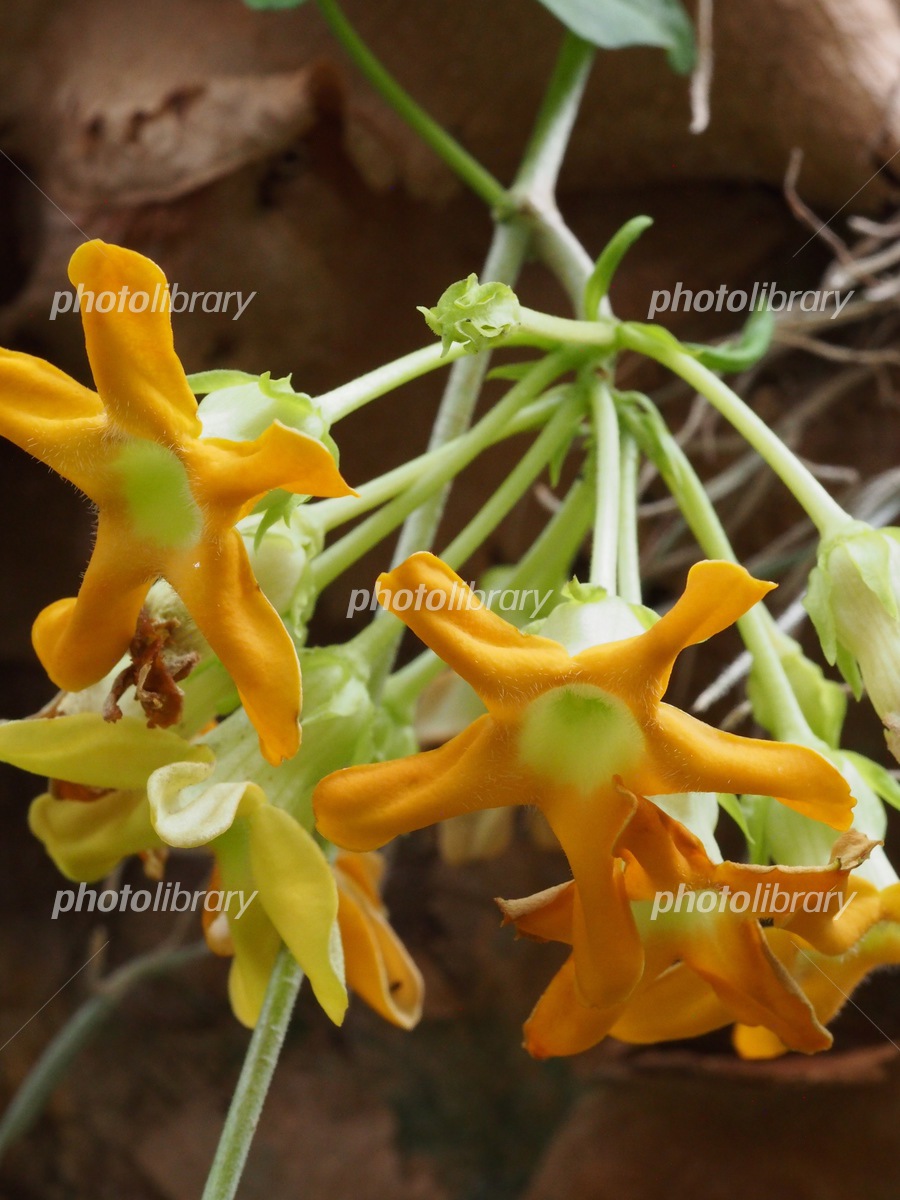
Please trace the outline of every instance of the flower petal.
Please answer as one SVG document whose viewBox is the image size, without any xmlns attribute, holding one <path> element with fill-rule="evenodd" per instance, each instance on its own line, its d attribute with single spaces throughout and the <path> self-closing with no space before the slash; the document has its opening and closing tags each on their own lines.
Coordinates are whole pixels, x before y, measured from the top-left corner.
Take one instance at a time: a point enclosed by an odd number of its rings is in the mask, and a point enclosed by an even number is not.
<svg viewBox="0 0 900 1200">
<path fill-rule="evenodd" d="M 103 433 L 106 423 L 101 400 L 96 394 L 44 360 L 21 353 L 0 349 L 0 434 L 50 467 L 94 499 L 97 480 L 96 463 L 103 455 Z"/>
<path fill-rule="evenodd" d="M 705 936 L 685 938 L 682 944 L 684 961 L 711 985 L 738 1021 L 751 1025 L 764 1025 L 775 1033 L 791 1049 L 812 1053 L 829 1048 L 832 1042 L 831 1036 L 818 1020 L 812 1005 L 770 949 L 758 924 L 726 911 L 702 922 Z"/>
<path fill-rule="evenodd" d="M 81 691 L 101 679 L 127 651 L 134 634 L 140 611 L 158 568 L 153 545 L 134 541 L 129 522 L 119 515 L 113 516 L 107 511 L 100 516 L 94 549 L 77 597 L 58 600 L 42 610 L 33 624 L 32 639 L 35 650 L 47 673 L 56 685 L 66 691 Z"/>
<path fill-rule="evenodd" d="M 589 669 L 599 669 L 604 676 L 614 669 L 617 675 L 622 673 L 622 662 L 627 659 L 627 672 L 631 682 L 646 696 L 659 699 L 665 692 L 676 656 L 687 647 L 701 642 L 729 627 L 776 585 L 754 579 L 742 566 L 727 561 L 704 561 L 694 565 L 689 572 L 684 591 L 671 609 L 644 633 L 622 642 L 592 648 L 576 656 L 578 662 Z"/>
<path fill-rule="evenodd" d="M 472 810 L 530 802 L 530 779 L 518 772 L 508 740 L 487 714 L 443 746 L 435 750 L 383 763 L 352 767 L 331 774 L 318 784 L 313 799 L 318 828 L 324 837 L 338 845 L 357 851 L 376 849 L 397 836 Z"/>
<path fill-rule="evenodd" d="M 850 828 L 854 801 L 847 782 L 822 755 L 806 747 L 743 737 L 717 730 L 669 705 L 660 704 L 656 716 L 658 724 L 653 738 L 649 740 L 652 771 L 659 786 L 635 787 L 647 794 L 678 791 L 716 791 L 771 795 L 798 812 L 841 830 Z"/>
<path fill-rule="evenodd" d="M 59 870 L 69 879 L 84 882 L 92 882 L 103 878 L 124 858 L 162 845 L 151 824 L 149 808 L 143 791 L 113 791 L 89 801 L 60 800 L 47 793 L 37 797 L 30 806 L 28 819 L 31 831 L 43 844 Z"/>
<path fill-rule="evenodd" d="M 209 844 L 231 827 L 238 816 L 245 816 L 266 803 L 265 795 L 257 785 L 247 782 L 205 783 L 214 769 L 211 763 L 177 762 L 153 772 L 147 783 L 147 793 L 154 828 L 166 844 L 184 849 Z"/>
<path fill-rule="evenodd" d="M 521 899 L 507 900 L 499 898 L 495 900 L 503 915 L 503 924 L 515 924 L 517 934 L 538 941 L 556 941 L 571 944 L 575 894 L 575 884 L 572 880 Z"/>
<path fill-rule="evenodd" d="M 204 636 L 233 679 L 245 709 L 260 738 L 261 753 L 275 766 L 294 755 L 300 744 L 299 715 L 301 695 L 300 670 L 295 647 L 278 614 L 262 592 L 252 572 L 241 536 L 231 529 L 216 541 L 205 541 L 167 572 L 167 577 L 191 613 Z"/>
<path fill-rule="evenodd" d="M 577 888 L 573 913 L 572 936 L 577 983 L 586 1002 L 602 1007 L 611 1007 L 627 998 L 640 978 L 643 966 L 643 951 L 626 892 L 622 863 L 613 857 L 613 849 L 634 811 L 635 797 L 611 787 L 589 798 L 562 793 L 542 799 L 541 808 L 566 854 Z"/>
<path fill-rule="evenodd" d="M 678 963 L 649 983 L 640 985 L 611 1031 L 612 1035 L 622 1041 L 633 1044 L 646 1044 L 697 1037 L 729 1024 L 734 1018 L 709 984 L 682 963 Z"/>
<path fill-rule="evenodd" d="M 171 763 L 184 761 L 207 762 L 213 757 L 207 747 L 188 743 L 172 731 L 148 728 L 142 719 L 124 716 L 118 723 L 106 722 L 99 712 L 85 712 L 52 719 L 32 719 L 0 723 L 0 760 L 35 774 L 96 788 L 143 789 L 152 772 Z"/>
<path fill-rule="evenodd" d="M 612 1029 L 624 1006 L 620 1005 L 606 1009 L 586 1005 L 580 997 L 575 975 L 574 955 L 571 955 L 550 982 L 524 1025 L 525 1047 L 532 1056 L 539 1059 L 580 1053 L 599 1043 Z"/>
<path fill-rule="evenodd" d="M 234 524 L 251 510 L 258 499 L 273 489 L 279 488 L 301 495 L 332 497 L 356 494 L 343 479 L 332 455 L 321 442 L 276 421 L 255 441 L 239 442 L 216 438 L 205 438 L 182 446 L 182 457 L 194 474 L 196 492 L 215 524 L 223 528 Z"/>
<path fill-rule="evenodd" d="M 339 896 L 338 920 L 344 953 L 347 985 L 381 1016 L 401 1028 L 412 1029 L 421 1017 L 424 985 L 420 972 L 387 920 L 380 902 L 375 903 L 353 878 L 336 865 L 335 870 Z M 342 855 L 341 859 L 345 864 L 350 855 Z"/>
<path fill-rule="evenodd" d="M 390 572 L 380 576 L 375 587 L 382 605 L 399 616 L 415 634 L 474 688 L 491 711 L 516 710 L 548 688 L 558 685 L 573 675 L 571 660 L 561 645 L 549 639 L 524 634 L 480 603 L 465 583 L 447 565 L 429 552 L 416 553 Z"/>
<path fill-rule="evenodd" d="M 247 816 L 251 869 L 260 900 L 276 930 L 308 977 L 319 1004 L 336 1025 L 342 1022 L 348 1004 L 340 937 L 338 926 L 338 894 L 333 871 L 313 838 L 285 811 L 265 804 Z"/>
<path fill-rule="evenodd" d="M 172 446 L 202 433 L 195 400 L 174 347 L 170 316 L 163 302 L 169 287 L 163 271 L 145 255 L 95 239 L 77 248 L 69 263 L 69 277 L 74 286 L 82 285 L 85 293 L 93 293 L 95 304 L 89 305 L 87 295 L 82 299 L 81 312 L 87 350 L 95 383 L 104 405 L 117 425 L 133 435 Z M 125 302 L 130 294 L 146 291 L 151 301 L 142 313 L 131 311 L 126 303 L 116 303 L 108 314 L 99 312 L 95 302 L 100 292 L 121 293 Z"/>
</svg>

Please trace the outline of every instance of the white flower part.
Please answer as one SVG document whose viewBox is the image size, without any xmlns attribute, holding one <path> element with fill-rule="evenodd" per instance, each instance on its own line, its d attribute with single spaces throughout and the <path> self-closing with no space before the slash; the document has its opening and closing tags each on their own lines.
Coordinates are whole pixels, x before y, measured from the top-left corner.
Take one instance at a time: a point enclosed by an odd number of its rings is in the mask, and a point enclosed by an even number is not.
<svg viewBox="0 0 900 1200">
<path fill-rule="evenodd" d="M 288 522 L 278 521 L 265 531 L 257 546 L 255 538 L 264 514 L 255 514 L 240 521 L 237 527 L 243 538 L 255 577 L 265 595 L 277 612 L 284 614 L 289 610 L 302 583 L 311 559 L 321 550 L 321 536 L 317 537 L 311 523 L 297 510 L 291 514 Z"/>
<path fill-rule="evenodd" d="M 557 641 L 573 656 L 593 646 L 619 641 L 639 635 L 646 631 L 646 626 L 627 602 L 616 596 L 608 596 L 586 602 L 568 601 L 558 605 L 545 620 L 534 627 L 540 635 Z"/>
<path fill-rule="evenodd" d="M 177 762 L 154 771 L 148 780 L 147 791 L 153 825 L 159 837 L 170 846 L 189 848 L 207 844 L 231 827 L 246 796 L 252 800 L 259 789 L 249 782 L 209 784 L 208 780 L 214 768 L 212 763 Z"/>
</svg>

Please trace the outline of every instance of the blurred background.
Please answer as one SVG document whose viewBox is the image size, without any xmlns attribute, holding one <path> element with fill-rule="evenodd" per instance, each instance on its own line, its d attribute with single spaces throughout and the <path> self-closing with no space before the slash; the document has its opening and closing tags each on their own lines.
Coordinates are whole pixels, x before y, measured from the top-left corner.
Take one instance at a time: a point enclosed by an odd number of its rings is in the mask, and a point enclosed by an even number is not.
<svg viewBox="0 0 900 1200">
<path fill-rule="evenodd" d="M 256 291 L 240 321 L 212 312 L 174 315 L 176 345 L 188 371 L 225 366 L 284 375 L 314 395 L 430 340 L 415 305 L 433 303 L 448 284 L 480 268 L 492 230 L 488 215 L 354 73 L 314 8 L 255 14 L 236 0 L 7 0 L 0 9 L 0 345 L 40 355 L 90 384 L 77 314 L 48 317 L 72 250 L 87 236 L 125 244 L 155 259 L 180 289 Z M 499 929 L 493 895 L 520 896 L 565 878 L 565 862 L 521 831 L 498 858 L 456 867 L 442 862 L 433 830 L 397 846 L 386 896 L 394 923 L 427 978 L 426 1018 L 411 1035 L 389 1027 L 357 1003 L 336 1031 L 304 992 L 240 1193 L 247 1200 L 587 1200 L 776 1195 L 894 1197 L 900 1090 L 900 983 L 888 974 L 862 987 L 837 1023 L 832 1055 L 759 1065 L 737 1063 L 724 1033 L 687 1045 L 640 1050 L 609 1043 L 576 1060 L 535 1064 L 520 1049 L 520 1024 L 558 963 L 553 947 L 534 947 Z M 900 228 L 900 12 L 894 0 L 746 0 L 716 5 L 709 128 L 692 135 L 688 80 L 672 74 L 659 50 L 601 52 L 561 180 L 560 207 L 593 255 L 627 217 L 647 212 L 656 222 L 627 259 L 611 296 L 619 315 L 644 319 L 654 289 L 819 285 L 824 277 L 855 293 L 842 322 L 781 321 L 770 356 L 739 383 L 742 393 L 862 516 L 893 522 L 900 507 L 898 371 Z M 78 1058 L 37 1125 L 0 1166 L 3 1200 L 188 1200 L 200 1194 L 247 1040 L 227 1008 L 224 963 L 204 960 L 136 989 Z M 561 27 L 534 0 L 346 0 L 348 16 L 407 88 L 502 181 L 511 179 L 561 39 Z M 104 973 L 157 943 L 169 930 L 157 915 L 49 917 L 59 878 L 25 825 L 34 779 L 0 773 L 0 1099 L 5 1100 Z M 41 606 L 76 589 L 90 546 L 92 516 L 84 499 L 12 446 L 1 444 L 0 713 L 9 718 L 35 712 L 51 694 L 29 646 L 30 623 Z M 717 481 L 723 514 L 748 567 L 784 580 L 779 610 L 801 591 L 812 531 L 778 485 L 685 389 L 625 366 L 628 384 L 653 389 L 704 475 Z M 442 381 L 433 375 L 350 419 L 338 429 L 345 477 L 361 482 L 425 447 Z M 670 599 L 696 553 L 650 476 L 643 524 L 648 603 Z M 540 488 L 500 528 L 471 571 L 512 560 L 531 541 L 548 501 Z M 345 639 L 347 595 L 388 563 L 389 545 L 324 594 L 314 631 L 321 642 Z M 740 649 L 725 636 L 701 656 L 687 655 L 673 687 L 690 701 Z M 492 490 L 493 471 L 480 466 L 459 481 L 440 541 L 462 525 Z M 716 312 L 667 315 L 678 334 L 703 340 L 735 332 L 735 317 Z M 565 298 L 539 265 L 529 266 L 518 292 L 528 305 L 565 311 Z M 851 703 L 850 741 L 884 761 L 878 721 Z M 173 876 L 200 887 L 203 863 L 175 861 Z M 518 453 L 509 443 L 491 459 L 497 472 Z M 90 969 L 70 978 L 104 941 Z"/>
</svg>

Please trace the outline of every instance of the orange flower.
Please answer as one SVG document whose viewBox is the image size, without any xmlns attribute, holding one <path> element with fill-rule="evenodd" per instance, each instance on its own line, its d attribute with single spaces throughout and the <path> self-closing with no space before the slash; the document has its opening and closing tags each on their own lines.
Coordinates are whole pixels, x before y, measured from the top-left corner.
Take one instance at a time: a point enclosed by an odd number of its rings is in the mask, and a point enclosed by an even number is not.
<svg viewBox="0 0 900 1200">
<path fill-rule="evenodd" d="M 849 828 L 853 801 L 846 782 L 822 756 L 808 748 L 746 738 L 720 732 L 661 702 L 679 651 L 724 629 L 771 589 L 732 562 L 702 562 L 691 569 L 684 593 L 669 612 L 646 632 L 623 641 L 595 646 L 571 657 L 557 641 L 523 633 L 480 604 L 458 576 L 433 555 L 420 552 L 378 580 L 379 598 L 476 690 L 489 712 L 439 749 L 391 762 L 348 768 L 323 779 L 314 796 L 319 828 L 326 838 L 352 850 L 370 850 L 401 834 L 468 811 L 521 804 L 539 807 L 567 855 L 581 898 L 573 917 L 574 968 L 580 992 L 589 1003 L 607 1007 L 626 999 L 642 975 L 643 953 L 614 847 L 635 811 L 633 792 L 651 796 L 679 792 L 743 792 L 773 795 L 796 810 L 839 829 Z M 630 792 L 615 785 L 619 776 Z"/>
<path fill-rule="evenodd" d="M 645 970 L 630 998 L 605 1008 L 585 1006 L 576 987 L 572 955 L 552 980 L 525 1025 L 526 1047 L 535 1057 L 575 1054 L 594 1045 L 611 1032 L 618 1037 L 630 1018 L 662 1035 L 647 1040 L 696 1035 L 735 1020 L 766 1029 L 791 1048 L 810 1053 L 829 1048 L 831 1039 L 818 1012 L 769 945 L 759 918 L 784 919 L 772 898 L 777 895 L 803 900 L 796 920 L 824 933 L 839 911 L 851 870 L 862 862 L 875 844 L 861 834 L 849 833 L 836 841 L 831 863 L 823 867 L 756 866 L 730 862 L 712 863 L 698 838 L 643 797 L 637 796 L 635 812 L 616 849 L 625 861 L 624 879 L 645 950 Z M 528 937 L 570 943 L 579 899 L 575 884 L 571 882 L 519 901 L 498 901 L 506 920 Z M 681 1022 L 677 1035 L 667 1031 L 673 1022 Z M 669 901 L 663 908 L 659 897 L 668 895 Z"/>
<path fill-rule="evenodd" d="M 53 681 L 64 690 L 79 691 L 100 680 L 126 652 L 152 582 L 163 577 L 177 590 L 212 648 L 225 665 L 260 736 L 263 753 L 274 764 L 294 754 L 299 743 L 300 674 L 293 642 L 254 578 L 236 523 L 270 490 L 281 487 L 294 493 L 334 496 L 350 493 L 327 449 L 319 442 L 276 421 L 252 443 L 203 436 L 197 405 L 174 349 L 170 319 L 166 311 L 88 310 L 87 294 L 109 292 L 166 296 L 167 282 L 160 268 L 138 253 L 94 240 L 76 249 L 69 266 L 70 281 L 86 291 L 81 313 L 96 394 L 44 361 L 22 353 L 0 351 L 0 433 L 68 479 L 98 506 L 96 544 L 77 597 L 55 601 L 38 615 L 32 634 L 36 653 Z"/>
</svg>

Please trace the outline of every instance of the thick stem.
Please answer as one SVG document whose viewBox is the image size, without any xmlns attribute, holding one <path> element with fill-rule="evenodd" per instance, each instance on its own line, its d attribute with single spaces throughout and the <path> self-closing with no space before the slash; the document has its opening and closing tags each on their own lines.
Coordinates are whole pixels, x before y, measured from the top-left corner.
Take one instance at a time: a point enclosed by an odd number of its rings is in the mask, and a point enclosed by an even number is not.
<svg viewBox="0 0 900 1200">
<path fill-rule="evenodd" d="M 271 976 L 260 1016 L 253 1033 L 220 1139 L 216 1154 L 202 1196 L 202 1200 L 233 1200 L 239 1186 L 244 1167 L 286 1034 L 295 1001 L 304 977 L 302 970 L 286 948 L 282 947 Z"/>
</svg>

